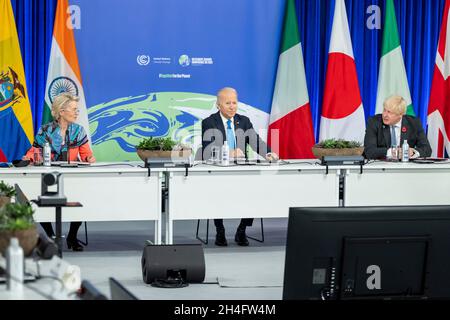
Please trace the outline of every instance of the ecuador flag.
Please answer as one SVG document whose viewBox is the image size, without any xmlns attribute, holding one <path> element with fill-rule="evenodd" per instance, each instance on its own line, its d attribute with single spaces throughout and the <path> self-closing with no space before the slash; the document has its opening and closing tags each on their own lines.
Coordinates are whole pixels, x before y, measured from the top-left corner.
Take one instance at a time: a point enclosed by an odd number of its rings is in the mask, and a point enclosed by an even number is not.
<svg viewBox="0 0 450 320">
<path fill-rule="evenodd" d="M 27 90 L 23 65 L 13 13 L 10 0 L 0 0 L 0 161 L 3 162 L 21 158 L 32 145 L 34 138 L 32 116 Z"/>
</svg>

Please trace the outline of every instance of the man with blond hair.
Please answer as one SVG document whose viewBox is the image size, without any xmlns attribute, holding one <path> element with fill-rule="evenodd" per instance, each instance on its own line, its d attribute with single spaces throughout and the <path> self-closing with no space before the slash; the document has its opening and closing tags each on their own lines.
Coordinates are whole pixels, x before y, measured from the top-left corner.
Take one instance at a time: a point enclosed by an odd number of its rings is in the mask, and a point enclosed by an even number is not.
<svg viewBox="0 0 450 320">
<path fill-rule="evenodd" d="M 378 114 L 373 117 L 368 119 L 364 142 L 364 153 L 367 159 L 397 158 L 396 153 L 399 147 L 401 147 L 406 139 L 410 147 L 409 154 L 411 159 L 422 157 L 429 157 L 432 151 L 430 144 L 426 136 L 422 125 L 420 119 L 409 115 L 405 115 L 407 107 L 406 101 L 400 96 L 394 95 L 385 100 L 382 114 Z"/>
</svg>

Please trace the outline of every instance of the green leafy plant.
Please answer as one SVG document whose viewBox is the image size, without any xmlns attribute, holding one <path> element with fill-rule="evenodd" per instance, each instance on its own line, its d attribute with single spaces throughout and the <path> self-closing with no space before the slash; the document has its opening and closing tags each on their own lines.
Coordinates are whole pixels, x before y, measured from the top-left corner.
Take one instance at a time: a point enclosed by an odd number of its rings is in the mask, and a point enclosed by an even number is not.
<svg viewBox="0 0 450 320">
<path fill-rule="evenodd" d="M 14 187 L 6 183 L 2 180 L 1 182 L 0 180 L 0 196 L 3 196 L 11 198 L 12 197 L 16 194 L 15 191 Z"/>
<path fill-rule="evenodd" d="M 341 139 L 328 139 L 322 141 L 316 145 L 316 147 L 328 149 L 334 149 L 353 148 L 357 148 L 362 147 L 361 143 L 357 141 L 349 141 Z"/>
<path fill-rule="evenodd" d="M 34 211 L 32 207 L 26 204 L 11 203 L 13 204 L 6 204 L 0 211 L 0 230 L 8 230 L 12 231 L 29 229 L 35 225 L 35 222 L 33 217 Z"/>
<path fill-rule="evenodd" d="M 137 149 L 145 150 L 160 151 L 170 151 L 178 144 L 169 137 L 165 138 L 158 138 L 150 137 L 144 139 L 137 145 L 136 146 Z"/>
</svg>

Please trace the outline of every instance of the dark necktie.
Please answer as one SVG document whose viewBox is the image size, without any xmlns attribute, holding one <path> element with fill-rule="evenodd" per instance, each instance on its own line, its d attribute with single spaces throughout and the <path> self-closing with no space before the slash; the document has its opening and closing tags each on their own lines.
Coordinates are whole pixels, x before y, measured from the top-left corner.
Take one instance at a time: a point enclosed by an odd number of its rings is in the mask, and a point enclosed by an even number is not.
<svg viewBox="0 0 450 320">
<path fill-rule="evenodd" d="M 397 140 L 395 130 L 395 126 L 391 126 L 391 146 L 395 146 L 399 145 L 397 144 Z"/>
</svg>

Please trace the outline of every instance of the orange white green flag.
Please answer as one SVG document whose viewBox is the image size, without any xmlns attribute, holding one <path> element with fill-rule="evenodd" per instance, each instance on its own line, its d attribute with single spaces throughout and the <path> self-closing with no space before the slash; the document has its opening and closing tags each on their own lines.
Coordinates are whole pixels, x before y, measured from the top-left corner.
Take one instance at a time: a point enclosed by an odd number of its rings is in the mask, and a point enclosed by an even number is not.
<svg viewBox="0 0 450 320">
<path fill-rule="evenodd" d="M 42 125 L 52 120 L 51 111 L 51 105 L 55 97 L 64 92 L 68 92 L 80 98 L 78 105 L 80 111 L 77 122 L 82 125 L 87 133 L 89 141 L 91 141 L 87 111 L 76 47 L 72 22 L 68 9 L 69 5 L 68 0 L 58 0 L 55 18 L 50 58 L 47 80 L 44 109 L 42 120 Z"/>
</svg>

